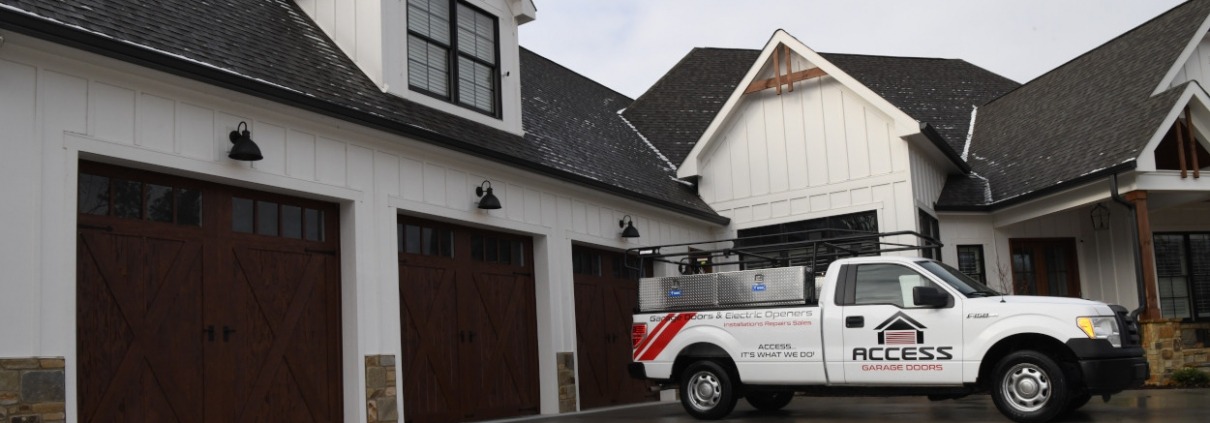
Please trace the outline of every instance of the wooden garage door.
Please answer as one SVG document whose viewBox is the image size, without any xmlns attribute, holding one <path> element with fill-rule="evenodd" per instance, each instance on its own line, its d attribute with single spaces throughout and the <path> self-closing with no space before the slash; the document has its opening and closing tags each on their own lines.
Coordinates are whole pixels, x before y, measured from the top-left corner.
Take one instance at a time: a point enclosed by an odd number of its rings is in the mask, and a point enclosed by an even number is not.
<svg viewBox="0 0 1210 423">
<path fill-rule="evenodd" d="M 576 246 L 573 249 L 573 264 L 577 337 L 579 398 L 582 409 L 658 400 L 658 393 L 651 390 L 647 382 L 630 377 L 626 366 L 631 360 L 630 330 L 633 310 L 637 303 L 638 276 L 624 267 L 621 254 Z"/>
<path fill-rule="evenodd" d="M 401 217 L 398 226 L 398 237 L 403 354 L 401 374 L 403 381 L 405 422 L 456 422 L 538 414 L 538 390 L 537 349 L 532 244 L 529 238 Z"/>
<path fill-rule="evenodd" d="M 80 164 L 77 263 L 77 319 L 80 421 L 215 422 L 270 421 L 325 422 L 341 420 L 340 311 L 337 210 L 334 205 L 237 189 L 180 178 L 89 163 Z"/>
</svg>

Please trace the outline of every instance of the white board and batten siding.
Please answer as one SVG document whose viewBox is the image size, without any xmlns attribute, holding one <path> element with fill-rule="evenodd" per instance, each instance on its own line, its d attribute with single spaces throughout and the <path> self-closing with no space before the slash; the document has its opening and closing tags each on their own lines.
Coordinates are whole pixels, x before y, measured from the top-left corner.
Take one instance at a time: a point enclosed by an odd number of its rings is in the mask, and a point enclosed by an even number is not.
<svg viewBox="0 0 1210 423">
<path fill-rule="evenodd" d="M 744 95 L 718 130 L 715 141 L 703 152 L 699 167 L 701 177 L 699 191 L 704 199 L 720 213 L 733 219 L 731 229 L 735 230 L 873 210 L 877 212 L 879 229 L 885 231 L 915 228 L 907 142 L 896 136 L 892 119 L 832 78 L 824 76 L 795 83 L 793 92 L 784 88 L 779 96 L 774 88 Z M 815 67 L 795 54 L 793 68 L 798 70 Z M 760 79 L 772 76 L 771 65 L 758 74 Z"/>
<path fill-rule="evenodd" d="M 1197 81 L 1204 85 L 1210 84 L 1210 33 L 1207 33 L 1193 49 L 1190 55 L 1183 65 L 1179 68 L 1170 85 L 1164 89 L 1166 89 L 1178 86 L 1189 81 Z"/>
<path fill-rule="evenodd" d="M 94 160 L 291 195 L 336 202 L 341 205 L 342 276 L 347 420 L 364 421 L 360 399 L 362 356 L 381 353 L 401 356 L 395 228 L 397 214 L 404 213 L 534 236 L 543 412 L 558 412 L 555 351 L 575 351 L 571 243 L 576 242 L 617 249 L 649 244 L 686 242 L 712 238 L 717 227 L 657 208 L 397 136 L 344 123 L 325 117 L 6 32 L 0 61 L 0 142 L 7 150 L 0 158 L 5 201 L 0 203 L 0 267 L 6 272 L 0 283 L 0 339 L 22 341 L 0 343 L 0 357 L 67 356 L 69 409 L 75 406 L 75 246 L 77 161 Z M 263 161 L 251 163 L 228 160 L 229 134 L 243 120 L 265 156 Z M 505 208 L 491 211 L 477 210 L 474 188 L 489 179 Z M 631 215 L 643 236 L 636 240 L 622 240 L 617 222 L 624 215 Z"/>
</svg>

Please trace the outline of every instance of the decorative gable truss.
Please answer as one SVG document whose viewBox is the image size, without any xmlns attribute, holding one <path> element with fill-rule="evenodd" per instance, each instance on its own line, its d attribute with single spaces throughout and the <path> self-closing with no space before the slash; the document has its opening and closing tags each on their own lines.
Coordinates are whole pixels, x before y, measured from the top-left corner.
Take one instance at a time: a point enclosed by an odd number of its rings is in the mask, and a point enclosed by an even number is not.
<svg viewBox="0 0 1210 423">
<path fill-rule="evenodd" d="M 1200 179 L 1204 171 L 1210 171 L 1210 135 L 1210 97 L 1195 84 L 1187 84 L 1183 93 L 1159 128 L 1137 158 L 1138 170 L 1148 172 L 1166 170 L 1180 172 L 1180 179 Z"/>
</svg>

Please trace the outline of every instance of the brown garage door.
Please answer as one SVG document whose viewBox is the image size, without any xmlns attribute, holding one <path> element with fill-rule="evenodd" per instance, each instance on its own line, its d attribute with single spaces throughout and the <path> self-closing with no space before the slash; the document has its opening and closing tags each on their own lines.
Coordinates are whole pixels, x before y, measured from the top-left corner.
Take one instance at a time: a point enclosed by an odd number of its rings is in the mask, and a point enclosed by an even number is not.
<svg viewBox="0 0 1210 423">
<path fill-rule="evenodd" d="M 631 341 L 629 336 L 633 310 L 637 302 L 637 275 L 624 267 L 621 254 L 577 246 L 573 248 L 573 265 L 577 330 L 577 347 L 579 362 L 579 395 L 582 409 L 657 400 L 659 394 L 652 391 L 647 383 L 629 376 L 627 366 L 631 359 Z"/>
<path fill-rule="evenodd" d="M 78 194 L 77 307 L 80 421 L 215 422 L 266 421 L 328 422 L 341 420 L 340 299 L 336 207 L 331 204 L 238 189 L 181 178 L 90 163 L 81 163 Z"/>
<path fill-rule="evenodd" d="M 538 388 L 537 351 L 532 242 L 529 238 L 450 225 L 401 216 L 398 226 L 398 237 L 403 354 L 402 369 L 405 422 L 456 422 L 538 414 Z"/>
</svg>

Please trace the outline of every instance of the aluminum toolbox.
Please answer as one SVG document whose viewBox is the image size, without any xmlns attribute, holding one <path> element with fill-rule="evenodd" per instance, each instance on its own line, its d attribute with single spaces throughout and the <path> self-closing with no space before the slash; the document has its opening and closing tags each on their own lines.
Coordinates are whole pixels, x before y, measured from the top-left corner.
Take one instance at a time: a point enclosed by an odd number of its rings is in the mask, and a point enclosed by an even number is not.
<svg viewBox="0 0 1210 423">
<path fill-rule="evenodd" d="M 722 308 L 733 308 L 747 306 L 766 306 L 807 304 L 809 295 L 814 296 L 816 287 L 807 285 L 806 267 L 789 267 L 653 278 L 640 279 L 638 312 L 649 312 Z M 815 281 L 813 276 L 810 285 Z"/>
<path fill-rule="evenodd" d="M 785 305 L 804 304 L 806 297 L 806 291 L 804 287 L 805 275 L 805 267 L 798 266 L 720 273 L 718 274 L 719 306 L 778 305 Z"/>
<path fill-rule="evenodd" d="M 640 280 L 639 296 L 639 310 L 646 311 L 682 310 L 706 308 L 713 308 L 717 306 L 716 274 L 696 274 L 680 276 L 651 278 L 644 278 Z"/>
</svg>

